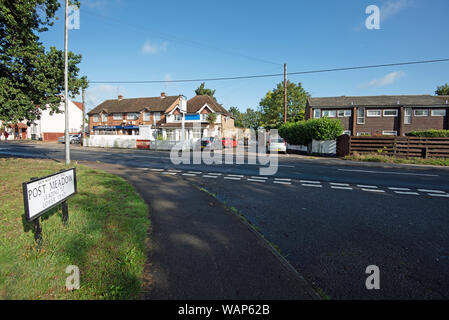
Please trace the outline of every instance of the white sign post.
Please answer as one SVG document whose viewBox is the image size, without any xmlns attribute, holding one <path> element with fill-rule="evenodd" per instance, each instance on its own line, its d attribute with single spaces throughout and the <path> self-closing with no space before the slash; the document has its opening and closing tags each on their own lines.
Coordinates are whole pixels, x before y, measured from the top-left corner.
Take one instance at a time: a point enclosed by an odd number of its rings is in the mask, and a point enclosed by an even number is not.
<svg viewBox="0 0 449 320">
<path fill-rule="evenodd" d="M 76 169 L 72 168 L 49 176 L 38 179 L 32 179 L 31 181 L 23 183 L 23 196 L 26 220 L 35 222 L 35 238 L 39 243 L 41 239 L 41 229 L 39 223 L 39 217 L 53 208 L 59 205 L 62 205 L 63 217 L 63 222 L 66 226 L 68 222 L 68 210 L 67 199 L 77 193 L 76 173 Z"/>
</svg>

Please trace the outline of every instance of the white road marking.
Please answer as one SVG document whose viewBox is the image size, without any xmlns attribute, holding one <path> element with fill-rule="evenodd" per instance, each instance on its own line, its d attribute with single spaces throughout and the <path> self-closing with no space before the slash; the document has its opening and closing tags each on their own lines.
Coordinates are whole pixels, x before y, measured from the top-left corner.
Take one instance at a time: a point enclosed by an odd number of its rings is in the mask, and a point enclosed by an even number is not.
<svg viewBox="0 0 449 320">
<path fill-rule="evenodd" d="M 433 177 L 437 177 L 440 175 L 424 174 L 407 173 L 393 172 L 375 171 L 364 170 L 360 170 L 342 169 L 338 169 L 339 171 L 356 172 L 366 173 L 383 174 L 387 174 L 404 175 L 423 176 Z"/>
<path fill-rule="evenodd" d="M 378 189 L 378 187 L 376 186 L 362 185 L 357 185 L 357 187 L 361 188 L 374 189 Z"/>
<path fill-rule="evenodd" d="M 422 189 L 418 189 L 419 192 L 423 192 L 437 194 L 437 193 L 440 194 L 446 194 L 446 192 L 438 190 L 434 190 Z"/>
<path fill-rule="evenodd" d="M 291 182 L 279 181 L 275 181 L 277 180 L 273 181 L 273 183 L 278 184 L 289 185 L 293 184 Z"/>
<path fill-rule="evenodd" d="M 223 174 L 221 173 L 208 173 L 208 175 L 213 175 L 220 176 Z"/>
<path fill-rule="evenodd" d="M 381 193 L 385 193 L 385 192 L 384 190 L 372 189 L 366 189 L 362 188 L 361 190 L 367 192 L 372 192 Z"/>
<path fill-rule="evenodd" d="M 242 178 L 232 177 L 224 177 L 224 179 L 231 180 L 240 181 L 241 179 Z"/>
<path fill-rule="evenodd" d="M 295 166 L 287 165 L 278 165 L 278 167 L 284 167 L 291 168 L 295 168 Z"/>
<path fill-rule="evenodd" d="M 162 172 L 162 174 L 167 175 L 175 175 L 178 173 L 172 172 Z"/>
<path fill-rule="evenodd" d="M 412 192 L 398 191 L 393 191 L 397 194 L 408 195 L 414 195 L 419 196 L 420 194 L 416 192 Z"/>
<path fill-rule="evenodd" d="M 157 171 L 160 172 L 165 170 L 163 169 L 155 169 L 153 168 L 149 170 L 153 171 Z"/>
<path fill-rule="evenodd" d="M 274 179 L 277 181 L 291 181 L 291 179 L 277 178 Z"/>
<path fill-rule="evenodd" d="M 411 189 L 407 188 L 390 187 L 389 187 L 387 188 L 394 191 L 411 191 Z"/>
<path fill-rule="evenodd" d="M 183 171 L 179 170 L 168 170 L 169 172 L 173 172 L 180 173 Z"/>
<path fill-rule="evenodd" d="M 449 194 L 435 194 L 429 193 L 428 195 L 432 197 L 442 197 L 449 198 Z"/>
<path fill-rule="evenodd" d="M 257 179 L 261 179 L 266 180 L 269 178 L 267 177 L 261 177 L 257 176 L 253 176 L 250 178 Z"/>
<path fill-rule="evenodd" d="M 211 178 L 215 179 L 219 177 L 216 176 L 204 175 L 201 177 L 207 178 Z"/>
<path fill-rule="evenodd" d="M 335 186 L 331 186 L 332 189 L 345 190 L 353 190 L 353 188 L 349 187 Z"/>
<path fill-rule="evenodd" d="M 312 184 L 302 184 L 302 186 L 307 187 L 313 187 L 322 188 L 322 185 Z"/>
<path fill-rule="evenodd" d="M 248 178 L 247 181 L 255 182 L 259 182 L 264 183 L 266 182 L 266 180 L 262 180 L 252 179 Z"/>
<path fill-rule="evenodd" d="M 237 177 L 242 178 L 245 176 L 241 175 L 228 175 L 228 177 Z"/>
<path fill-rule="evenodd" d="M 300 179 L 300 183 L 313 184 L 319 184 L 322 182 L 316 181 L 301 180 Z"/>
<path fill-rule="evenodd" d="M 184 176 L 195 176 L 196 178 L 196 174 L 186 173 L 182 174 Z"/>
<path fill-rule="evenodd" d="M 200 174 L 203 172 L 192 171 L 188 171 L 188 173 L 196 174 Z"/>
<path fill-rule="evenodd" d="M 345 183 L 332 183 L 331 181 L 330 185 L 335 186 L 345 187 L 349 187 L 349 184 Z"/>
</svg>

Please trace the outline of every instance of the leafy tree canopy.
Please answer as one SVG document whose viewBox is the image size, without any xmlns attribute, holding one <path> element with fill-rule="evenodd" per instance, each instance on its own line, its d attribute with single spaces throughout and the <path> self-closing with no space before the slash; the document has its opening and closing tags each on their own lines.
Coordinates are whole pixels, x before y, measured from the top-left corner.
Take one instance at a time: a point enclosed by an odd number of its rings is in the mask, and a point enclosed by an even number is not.
<svg viewBox="0 0 449 320">
<path fill-rule="evenodd" d="M 262 115 L 260 111 L 257 111 L 250 108 L 248 108 L 245 113 L 242 114 L 242 127 L 254 129 L 256 132 L 261 126 Z"/>
<path fill-rule="evenodd" d="M 260 102 L 260 104 L 262 115 L 262 121 L 263 125 L 266 129 L 279 128 L 284 122 L 284 82 L 277 84 L 277 87 L 273 91 L 269 91 Z M 287 120 L 290 122 L 295 122 L 303 120 L 305 116 L 305 110 L 307 99 L 310 95 L 304 89 L 300 83 L 296 84 L 287 80 Z"/>
<path fill-rule="evenodd" d="M 438 86 L 436 91 L 435 94 L 440 96 L 445 95 L 449 95 L 449 86 L 448 84 L 444 84 L 446 85 Z"/>
<path fill-rule="evenodd" d="M 238 108 L 234 107 L 230 107 L 228 111 L 233 115 L 235 119 L 234 123 L 235 127 L 242 128 L 243 126 L 242 120 L 243 116 L 243 115 Z"/>
<path fill-rule="evenodd" d="M 205 83 L 203 82 L 195 91 L 196 95 L 207 95 L 211 97 L 216 101 L 216 97 L 215 99 L 214 95 L 216 91 L 217 90 L 213 90 L 206 88 L 205 87 Z"/>
<path fill-rule="evenodd" d="M 64 92 L 64 52 L 53 47 L 46 51 L 39 39 L 39 33 L 45 31 L 54 24 L 55 15 L 60 5 L 59 0 L 1 0 L 0 5 L 0 120 L 7 122 L 17 122 L 25 119 L 32 121 L 39 117 L 39 110 L 36 106 L 46 110 L 46 105 L 50 105 L 51 111 L 57 112 L 61 97 Z M 68 55 L 69 59 L 69 91 L 72 98 L 79 93 L 79 87 L 87 87 L 87 77 L 78 77 L 79 70 L 77 66 L 81 60 L 81 56 L 70 52 Z M 75 5 L 79 5 L 77 1 L 72 1 Z"/>
</svg>

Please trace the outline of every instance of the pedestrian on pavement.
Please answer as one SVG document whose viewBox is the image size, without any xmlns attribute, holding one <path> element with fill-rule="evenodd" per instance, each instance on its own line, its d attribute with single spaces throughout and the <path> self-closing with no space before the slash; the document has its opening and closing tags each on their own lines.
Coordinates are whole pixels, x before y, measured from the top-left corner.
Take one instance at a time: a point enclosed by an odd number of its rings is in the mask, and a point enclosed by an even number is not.
<svg viewBox="0 0 449 320">
<path fill-rule="evenodd" d="M 6 142 L 8 140 L 8 136 L 9 136 L 8 132 L 7 133 L 6 129 L 4 133 L 5 139 Z"/>
</svg>

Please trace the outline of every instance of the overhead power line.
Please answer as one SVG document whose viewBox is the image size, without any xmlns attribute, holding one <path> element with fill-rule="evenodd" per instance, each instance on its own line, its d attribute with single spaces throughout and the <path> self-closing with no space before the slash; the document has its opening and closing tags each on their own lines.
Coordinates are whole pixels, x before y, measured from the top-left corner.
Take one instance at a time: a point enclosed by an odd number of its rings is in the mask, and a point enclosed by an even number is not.
<svg viewBox="0 0 449 320">
<path fill-rule="evenodd" d="M 97 84 L 139 84 L 172 83 L 202 82 L 211 81 L 220 81 L 235 80 L 259 78 L 263 78 L 283 76 L 285 73 L 278 73 L 274 74 L 270 74 L 248 75 L 244 76 L 222 77 L 191 79 L 167 80 L 145 80 L 123 81 L 90 81 L 90 83 Z M 365 69 L 382 68 L 387 67 L 411 65 L 435 63 L 445 62 L 449 62 L 449 57 L 444 59 L 427 60 L 407 62 L 373 65 L 358 66 L 327 69 L 312 70 L 308 71 L 288 72 L 287 75 L 292 75 L 311 74 L 333 72 L 356 70 Z"/>
</svg>

